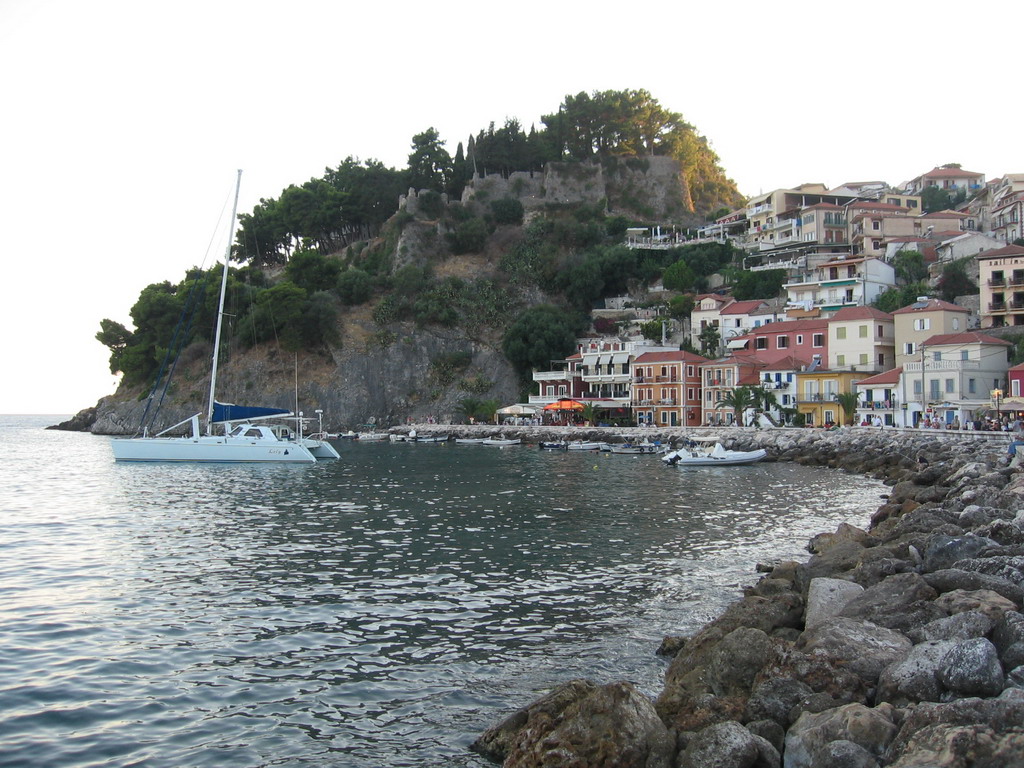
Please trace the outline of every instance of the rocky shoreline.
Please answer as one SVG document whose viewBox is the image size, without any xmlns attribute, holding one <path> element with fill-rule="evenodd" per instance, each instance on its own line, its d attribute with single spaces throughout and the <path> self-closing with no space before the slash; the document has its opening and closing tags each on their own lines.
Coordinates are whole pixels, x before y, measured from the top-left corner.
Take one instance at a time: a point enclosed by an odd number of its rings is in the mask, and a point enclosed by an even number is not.
<svg viewBox="0 0 1024 768">
<path fill-rule="evenodd" d="M 725 446 L 739 449 L 766 448 L 770 459 L 841 468 L 882 479 L 892 488 L 865 531 L 846 524 L 810 540 L 808 561 L 757 566 L 763 576 L 718 617 L 690 638 L 666 638 L 659 652 L 671 657 L 662 691 L 653 702 L 628 682 L 569 681 L 480 735 L 471 748 L 509 768 L 536 766 L 680 768 L 856 768 L 990 767 L 1024 765 L 1024 476 L 1006 454 L 1007 436 L 996 433 L 937 433 L 872 429 L 755 431 L 735 429 L 689 431 L 720 438 Z M 580 437 L 564 428 L 484 428 L 416 425 L 417 431 L 479 436 L 501 432 L 527 439 L 550 439 L 549 429 L 570 440 Z M 662 442 L 680 437 L 678 430 L 609 430 L 605 438 L 634 439 L 637 433 Z"/>
</svg>

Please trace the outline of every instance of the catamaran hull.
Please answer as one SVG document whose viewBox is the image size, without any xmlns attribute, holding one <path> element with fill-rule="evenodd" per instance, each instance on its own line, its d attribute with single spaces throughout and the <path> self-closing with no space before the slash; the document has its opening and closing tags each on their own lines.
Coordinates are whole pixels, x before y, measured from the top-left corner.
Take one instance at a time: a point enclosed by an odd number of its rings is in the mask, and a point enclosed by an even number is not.
<svg viewBox="0 0 1024 768">
<path fill-rule="evenodd" d="M 235 463 L 316 463 L 316 458 L 306 447 L 296 444 L 281 443 L 274 445 L 265 445 L 249 441 L 234 441 L 223 438 L 128 438 L 111 440 L 115 461 L 138 462 L 206 462 Z"/>
</svg>

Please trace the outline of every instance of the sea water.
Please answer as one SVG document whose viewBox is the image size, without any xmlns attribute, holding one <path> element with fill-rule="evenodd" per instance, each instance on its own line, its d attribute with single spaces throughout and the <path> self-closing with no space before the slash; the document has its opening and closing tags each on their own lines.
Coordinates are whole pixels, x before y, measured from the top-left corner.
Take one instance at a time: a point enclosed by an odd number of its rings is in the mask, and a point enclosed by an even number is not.
<svg viewBox="0 0 1024 768">
<path fill-rule="evenodd" d="M 217 766 L 489 766 L 467 747 L 484 729 L 558 684 L 578 676 L 602 683 L 626 679 L 656 696 L 667 663 L 654 654 L 663 636 L 691 634 L 757 579 L 755 562 L 806 557 L 806 539 L 845 521 L 864 526 L 884 490 L 878 481 L 784 462 L 725 468 L 675 469 L 652 457 L 448 444 L 339 443 L 342 459 L 305 466 L 115 464 L 107 437 L 42 430 L 62 417 L 0 417 L 5 456 L 0 468 L 0 766 Z"/>
</svg>

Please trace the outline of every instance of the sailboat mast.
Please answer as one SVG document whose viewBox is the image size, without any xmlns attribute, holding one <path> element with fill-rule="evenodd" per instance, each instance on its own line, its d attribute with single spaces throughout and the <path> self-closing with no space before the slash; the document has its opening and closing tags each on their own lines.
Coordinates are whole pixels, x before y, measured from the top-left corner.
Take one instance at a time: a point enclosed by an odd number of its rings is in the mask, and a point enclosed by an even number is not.
<svg viewBox="0 0 1024 768">
<path fill-rule="evenodd" d="M 242 172 L 240 168 L 237 172 L 236 187 L 231 216 L 230 232 L 224 260 L 219 300 L 211 373 L 211 377 L 206 429 L 207 435 L 212 435 L 212 424 L 218 367 L 221 336 L 224 313 L 225 298 L 231 250 L 234 238 L 237 219 L 237 210 Z"/>
</svg>

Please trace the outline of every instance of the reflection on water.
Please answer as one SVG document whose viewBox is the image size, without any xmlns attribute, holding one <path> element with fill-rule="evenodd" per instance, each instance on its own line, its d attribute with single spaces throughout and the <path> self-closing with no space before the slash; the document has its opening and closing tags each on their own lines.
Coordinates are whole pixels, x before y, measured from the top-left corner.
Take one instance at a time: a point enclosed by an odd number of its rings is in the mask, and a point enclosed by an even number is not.
<svg viewBox="0 0 1024 768">
<path fill-rule="evenodd" d="M 655 694 L 665 668 L 653 653 L 663 635 L 690 633 L 756 578 L 754 562 L 779 557 L 804 557 L 807 537 L 847 519 L 864 525 L 882 486 L 866 479 L 784 463 L 692 471 L 670 468 L 651 457 L 547 453 L 523 446 L 343 444 L 343 460 L 309 467 L 114 465 L 105 438 L 23 429 L 10 418 L 0 429 L 28 446 L 0 478 L 0 632 L 7 639 L 0 647 L 0 765 L 294 766 L 487 765 L 465 749 L 481 730 L 553 684 L 580 675 L 602 682 L 626 678 Z"/>
</svg>

